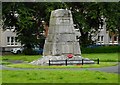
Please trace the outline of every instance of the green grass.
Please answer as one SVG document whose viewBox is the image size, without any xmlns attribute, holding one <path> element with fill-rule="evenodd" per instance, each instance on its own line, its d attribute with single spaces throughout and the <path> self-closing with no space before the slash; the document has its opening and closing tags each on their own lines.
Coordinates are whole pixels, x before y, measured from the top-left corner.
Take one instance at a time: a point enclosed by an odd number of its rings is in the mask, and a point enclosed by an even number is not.
<svg viewBox="0 0 120 85">
<path fill-rule="evenodd" d="M 2 62 L 2 56 L 0 56 L 0 65 Z"/>
<path fill-rule="evenodd" d="M 2 70 L 0 70 L 0 85 L 2 85 Z"/>
<path fill-rule="evenodd" d="M 118 53 L 94 53 L 90 54 L 82 54 L 82 57 L 86 58 L 95 59 L 99 58 L 101 60 L 99 61 L 110 62 L 114 62 L 118 61 Z M 41 55 L 34 55 L 30 56 L 26 55 L 4 55 L 6 56 L 2 56 L 2 61 L 7 61 L 16 60 L 20 60 L 30 62 L 34 60 L 36 60 L 42 57 Z M 120 60 L 119 59 L 119 61 L 120 61 Z"/>
<path fill-rule="evenodd" d="M 82 54 L 82 57 L 86 58 L 95 59 L 99 58 L 101 62 L 102 61 L 107 61 L 105 62 L 110 61 L 116 62 L 117 60 L 118 62 L 118 53 L 93 53 L 91 54 Z M 2 56 L 2 60 L 4 61 L 15 60 L 21 60 L 30 62 L 37 59 L 41 57 L 41 55 L 34 55 L 30 56 L 26 55 L 4 55 L 6 56 Z"/>
<path fill-rule="evenodd" d="M 52 66 L 42 66 L 38 65 L 26 64 L 22 64 L 24 63 L 20 64 L 13 64 L 7 65 L 8 67 L 19 68 L 97 68 L 102 67 L 115 66 L 119 64 L 115 62 L 100 62 L 100 64 L 89 64 L 79 65 L 75 65 L 61 66 L 54 66 L 56 65 Z"/>
<path fill-rule="evenodd" d="M 66 66 L 68 67 L 64 66 L 49 66 L 51 67 L 47 66 L 40 66 L 27 64 L 30 62 L 34 60 L 36 60 L 40 58 L 42 56 L 40 55 L 34 55 L 30 56 L 26 55 L 7 55 L 2 57 L 2 61 L 3 59 L 2 64 L 5 65 L 6 65 L 10 67 L 19 68 L 81 68 L 79 67 L 84 68 L 93 68 L 94 67 L 95 68 L 109 66 L 113 66 L 118 64 L 114 63 L 114 62 L 118 61 L 118 54 L 116 53 L 101 53 L 97 54 L 99 53 L 95 54 L 96 53 L 92 54 L 82 54 L 82 57 L 86 58 L 95 59 L 99 58 L 100 60 L 100 64 L 98 65 L 99 64 L 85 65 L 80 65 Z M 10 62 L 7 61 L 14 61 L 15 60 L 20 60 L 25 61 L 23 63 L 19 64 L 13 64 Z"/>
<path fill-rule="evenodd" d="M 1 61 L 0 64 L 5 65 L 13 64 L 11 62 L 3 61 Z"/>
<path fill-rule="evenodd" d="M 2 85 L 2 70 L 0 70 L 0 85 Z M 0 65 L 2 62 L 2 56 L 0 54 Z"/>
<path fill-rule="evenodd" d="M 95 59 L 99 58 L 101 61 L 118 61 L 118 53 L 93 53 L 91 54 L 82 54 L 82 57 L 86 58 Z M 4 55 L 6 56 L 2 56 L 2 60 L 4 61 L 11 60 L 21 60 L 30 62 L 37 59 L 41 57 L 41 55 L 30 55 L 32 56 L 24 55 Z"/>
<path fill-rule="evenodd" d="M 5 61 L 9 61 L 20 60 L 28 62 L 30 62 L 37 59 L 41 57 L 41 55 L 4 55 L 6 56 L 2 56 L 2 60 Z"/>
<path fill-rule="evenodd" d="M 82 54 L 82 57 L 86 58 L 95 59 L 99 58 L 101 60 L 99 61 L 112 62 L 117 62 L 119 60 L 120 61 L 118 58 L 118 53 L 94 53 L 90 54 Z"/>
<path fill-rule="evenodd" d="M 21 83 L 22 80 L 22 83 L 118 83 L 118 75 L 114 73 L 110 73 L 95 71 L 90 71 L 86 70 L 82 71 L 78 70 L 16 70 L 18 71 L 13 70 L 11 71 L 7 70 L 3 70 L 2 73 L 4 76 L 2 78 L 3 83 Z M 65 66 L 43 66 L 33 65 L 25 63 L 17 64 L 13 64 L 11 63 L 7 65 L 7 61 L 14 60 L 21 60 L 29 62 L 39 59 L 42 56 L 40 55 L 35 55 L 30 56 L 22 55 L 10 55 L 2 56 L 3 63 L 4 63 L 8 66 L 18 68 L 88 68 L 93 67 L 97 68 L 98 67 L 111 66 L 118 65 L 114 61 L 118 61 L 118 54 L 116 53 L 100 53 L 98 54 L 82 54 L 83 57 L 90 58 L 90 59 L 93 58 L 93 59 L 98 58 L 101 60 L 99 61 L 107 61 L 105 62 L 100 62 L 100 64 L 83 65 Z M 109 61 L 113 61 L 113 62 L 109 62 Z"/>
<path fill-rule="evenodd" d="M 3 77 L 2 79 L 3 83 L 22 83 L 20 82 L 25 83 L 118 83 L 118 75 L 114 73 L 108 73 L 96 71 L 90 71 L 84 70 L 86 71 L 82 71 L 76 70 L 78 71 L 68 70 L 30 70 L 22 71 L 18 70 L 20 71 L 15 71 L 3 70 L 3 72 L 2 72 L 4 76 Z"/>
<path fill-rule="evenodd" d="M 0 61 L 2 61 L 2 56 L 0 56 Z"/>
</svg>

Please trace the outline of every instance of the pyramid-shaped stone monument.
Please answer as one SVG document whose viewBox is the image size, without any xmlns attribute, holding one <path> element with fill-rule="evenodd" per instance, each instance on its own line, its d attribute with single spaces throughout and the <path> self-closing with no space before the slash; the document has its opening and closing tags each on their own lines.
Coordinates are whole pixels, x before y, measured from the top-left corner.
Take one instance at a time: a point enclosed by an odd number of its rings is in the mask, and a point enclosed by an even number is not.
<svg viewBox="0 0 120 85">
<path fill-rule="evenodd" d="M 58 9 L 51 12 L 51 13 L 49 26 L 47 38 L 46 37 L 44 48 L 43 57 L 35 61 L 31 62 L 31 64 L 42 65 L 48 65 L 50 59 L 51 60 L 67 60 L 65 59 L 69 60 L 79 60 L 83 59 L 81 56 L 81 52 L 79 43 L 76 37 L 79 36 L 80 36 L 80 32 L 78 32 L 75 30 L 73 21 L 72 14 L 70 10 L 62 9 Z M 84 60 L 88 60 L 83 62 L 85 63 L 94 63 L 94 61 L 92 61 L 87 58 L 87 59 Z M 55 64 L 63 64 L 64 62 L 59 61 L 57 62 L 52 62 Z M 74 65 L 76 63 L 79 63 L 82 61 L 77 62 L 77 61 L 76 62 L 74 61 Z M 67 62 L 69 63 L 73 63 L 72 61 Z M 69 57 L 70 56 L 72 57 Z"/>
</svg>

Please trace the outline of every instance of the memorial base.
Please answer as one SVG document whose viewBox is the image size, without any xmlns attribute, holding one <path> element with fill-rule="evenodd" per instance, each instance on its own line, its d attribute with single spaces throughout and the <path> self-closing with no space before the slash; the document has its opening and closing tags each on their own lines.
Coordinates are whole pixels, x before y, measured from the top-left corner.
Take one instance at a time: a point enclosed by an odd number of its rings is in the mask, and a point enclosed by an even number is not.
<svg viewBox="0 0 120 85">
<path fill-rule="evenodd" d="M 80 56 L 74 56 L 73 58 L 69 58 L 63 55 L 61 56 L 44 56 L 41 58 L 37 60 L 31 62 L 30 64 L 37 65 L 44 65 L 42 66 L 47 65 L 45 66 L 52 65 L 66 65 L 66 59 L 67 61 L 67 65 L 71 65 L 84 64 L 94 64 L 94 61 L 91 60 L 87 58 L 83 58 Z"/>
</svg>

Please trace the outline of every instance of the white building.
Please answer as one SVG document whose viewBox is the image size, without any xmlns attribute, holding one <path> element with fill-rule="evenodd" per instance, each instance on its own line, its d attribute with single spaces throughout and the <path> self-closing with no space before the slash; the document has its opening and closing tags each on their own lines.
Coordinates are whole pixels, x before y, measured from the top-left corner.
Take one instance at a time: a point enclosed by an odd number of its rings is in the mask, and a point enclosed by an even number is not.
<svg viewBox="0 0 120 85">
<path fill-rule="evenodd" d="M 97 31 L 96 33 L 92 35 L 92 40 L 96 42 L 96 44 L 103 45 L 113 45 L 118 44 L 118 34 L 116 33 L 117 34 L 107 31 L 106 28 L 105 18 L 102 17 L 103 21 L 103 26 L 99 25 L 98 33 Z"/>
<path fill-rule="evenodd" d="M 21 47 L 21 44 L 17 42 L 16 33 L 12 31 L 14 30 L 12 29 L 3 30 L 1 27 L 0 32 L 0 47 L 2 50 L 3 51 L 10 51 L 11 49 L 11 48 L 15 47 L 13 48 L 17 47 Z"/>
</svg>

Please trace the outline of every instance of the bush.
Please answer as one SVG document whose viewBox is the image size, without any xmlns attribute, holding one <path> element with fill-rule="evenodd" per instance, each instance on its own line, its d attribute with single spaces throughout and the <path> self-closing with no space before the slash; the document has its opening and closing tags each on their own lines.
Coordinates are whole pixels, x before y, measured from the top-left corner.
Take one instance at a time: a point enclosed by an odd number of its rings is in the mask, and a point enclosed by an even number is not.
<svg viewBox="0 0 120 85">
<path fill-rule="evenodd" d="M 81 48 L 81 52 L 84 53 L 115 53 L 120 52 L 120 48 L 119 50 L 120 46 L 99 46 L 101 47 L 91 48 Z"/>
<path fill-rule="evenodd" d="M 28 55 L 37 55 L 38 53 L 32 49 L 24 49 L 23 52 L 23 54 Z"/>
</svg>

